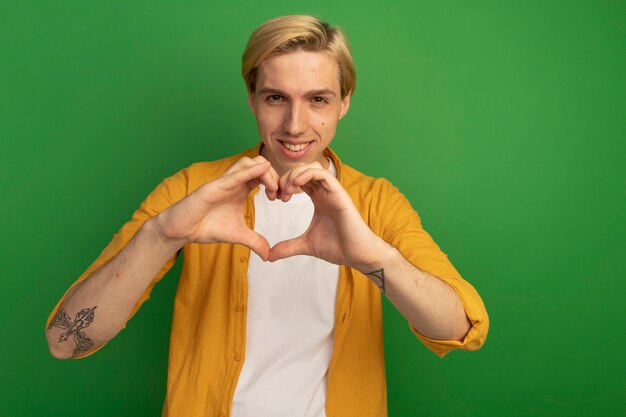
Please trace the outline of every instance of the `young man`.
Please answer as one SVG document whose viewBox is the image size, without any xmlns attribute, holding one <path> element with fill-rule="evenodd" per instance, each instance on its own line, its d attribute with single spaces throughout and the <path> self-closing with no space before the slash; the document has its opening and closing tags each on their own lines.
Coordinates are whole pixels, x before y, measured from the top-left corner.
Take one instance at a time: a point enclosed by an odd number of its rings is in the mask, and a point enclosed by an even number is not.
<svg viewBox="0 0 626 417">
<path fill-rule="evenodd" d="M 116 335 L 149 296 L 150 290 L 172 265 L 184 247 L 184 266 L 175 301 L 164 416 L 386 416 L 386 392 L 382 332 L 381 291 L 407 319 L 418 338 L 440 356 L 456 348 L 477 349 L 485 340 L 489 321 L 481 299 L 471 285 L 465 282 L 422 227 L 418 216 L 403 195 L 386 180 L 370 178 L 344 164 L 329 148 L 339 121 L 348 112 L 356 76 L 347 41 L 339 30 L 308 16 L 288 16 L 267 21 L 253 33 L 243 55 L 242 73 L 248 88 L 248 104 L 257 121 L 261 144 L 238 155 L 218 161 L 195 164 L 160 183 L 97 259 L 63 297 L 50 316 L 46 334 L 52 355 L 61 358 L 88 356 Z"/>
</svg>

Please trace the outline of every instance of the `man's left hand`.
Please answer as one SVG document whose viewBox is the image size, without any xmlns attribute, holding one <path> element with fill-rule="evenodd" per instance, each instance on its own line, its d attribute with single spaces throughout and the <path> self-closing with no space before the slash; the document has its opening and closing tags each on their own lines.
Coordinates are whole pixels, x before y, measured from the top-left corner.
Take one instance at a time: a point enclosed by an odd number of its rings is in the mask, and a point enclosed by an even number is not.
<svg viewBox="0 0 626 417">
<path fill-rule="evenodd" d="M 349 196 L 332 173 L 317 162 L 298 166 L 282 176 L 279 181 L 280 199 L 287 202 L 293 194 L 302 190 L 310 196 L 315 208 L 311 222 L 307 230 L 299 237 L 281 242 L 272 247 L 269 254 L 269 260 L 274 261 L 296 255 L 307 255 L 316 257 L 338 265 L 346 265 L 361 271 L 367 270 L 378 263 L 385 249 L 389 250 L 390 246 L 374 233 L 364 221 Z"/>
</svg>

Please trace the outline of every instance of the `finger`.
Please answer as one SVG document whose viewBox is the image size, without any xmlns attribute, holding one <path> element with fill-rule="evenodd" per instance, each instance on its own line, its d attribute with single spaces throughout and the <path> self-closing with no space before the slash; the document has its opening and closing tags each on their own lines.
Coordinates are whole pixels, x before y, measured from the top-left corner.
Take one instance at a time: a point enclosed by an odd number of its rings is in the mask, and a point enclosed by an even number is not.
<svg viewBox="0 0 626 417">
<path fill-rule="evenodd" d="M 278 243 L 270 249 L 269 254 L 268 260 L 271 262 L 293 256 L 298 255 L 310 255 L 306 241 L 305 235 L 303 235 L 296 238 L 284 241 Z"/>
<path fill-rule="evenodd" d="M 335 191 L 338 184 L 337 179 L 327 170 L 312 167 L 294 173 L 294 175 L 286 182 L 285 187 L 288 192 L 296 188 L 301 188 L 306 185 L 310 186 L 312 189 L 318 186 L 322 186 L 328 191 Z"/>
<path fill-rule="evenodd" d="M 300 163 L 286 173 L 281 177 L 282 182 L 285 183 L 290 182 L 294 178 L 298 176 L 303 172 L 309 169 L 314 169 L 325 170 L 323 166 L 317 161 L 312 163 L 307 164 L 303 163 Z"/>
<path fill-rule="evenodd" d="M 279 177 L 277 173 L 270 165 L 270 169 L 260 177 L 260 182 L 264 185 L 266 194 L 270 200 L 276 199 L 279 188 L 279 184 L 278 181 Z"/>
<path fill-rule="evenodd" d="M 270 200 L 274 200 L 276 197 L 279 188 L 278 183 L 279 176 L 273 167 L 272 168 L 270 162 L 270 169 L 259 178 L 260 182 L 264 185 L 266 194 Z M 253 163 L 262 163 L 268 160 L 260 154 L 249 160 Z M 257 185 L 259 184 L 255 184 L 252 188 Z"/>
<path fill-rule="evenodd" d="M 300 175 L 304 171 L 308 169 L 317 169 L 324 170 L 324 167 L 318 162 L 313 162 L 309 164 L 301 163 L 297 165 L 282 176 L 279 180 L 280 197 L 282 201 L 289 201 L 292 195 L 301 192 L 300 188 L 296 186 L 293 186 L 293 179 Z"/>
<path fill-rule="evenodd" d="M 267 159 L 261 155 L 254 156 L 256 157 L 251 158 L 251 160 L 257 163 L 261 163 L 267 161 Z"/>
<path fill-rule="evenodd" d="M 310 197 L 312 196 L 316 187 L 315 186 L 315 185 L 309 182 L 309 183 L 302 185 L 300 188 Z"/>
<path fill-rule="evenodd" d="M 251 158 L 244 156 L 237 161 L 227 169 L 223 175 L 224 176 L 225 176 L 231 173 L 250 166 L 258 163 L 265 162 L 263 161 L 256 161 L 256 162 Z"/>
<path fill-rule="evenodd" d="M 287 191 L 287 184 L 289 180 L 289 176 L 291 172 L 294 168 L 281 176 L 278 181 L 279 183 L 279 190 L 278 197 L 282 200 L 280 201 L 286 202 L 290 200 L 292 193 Z M 295 166 L 298 167 L 304 165 L 304 163 L 300 163 Z"/>
<path fill-rule="evenodd" d="M 274 190 L 271 189 L 267 187 L 265 187 L 265 193 L 267 197 L 270 201 L 274 201 L 278 196 L 279 194 L 278 185 L 276 185 L 276 189 Z"/>
<path fill-rule="evenodd" d="M 233 188 L 252 180 L 259 178 L 269 170 L 271 166 L 269 162 L 265 160 L 265 162 L 260 163 L 249 166 L 230 173 L 227 176 L 221 177 L 222 186 L 228 189 Z"/>
<path fill-rule="evenodd" d="M 258 155 L 252 158 L 245 156 L 238 160 L 226 170 L 222 176 L 225 176 L 233 172 L 250 167 L 251 166 L 262 163 L 267 161 L 267 159 L 260 155 Z"/>
</svg>

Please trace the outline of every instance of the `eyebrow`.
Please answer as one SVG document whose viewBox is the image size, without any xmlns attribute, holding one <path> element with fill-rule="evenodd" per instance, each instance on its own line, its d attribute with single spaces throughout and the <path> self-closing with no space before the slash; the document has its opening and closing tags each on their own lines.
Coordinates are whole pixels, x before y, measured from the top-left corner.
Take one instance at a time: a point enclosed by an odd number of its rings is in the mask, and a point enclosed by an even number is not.
<svg viewBox="0 0 626 417">
<path fill-rule="evenodd" d="M 336 96 L 335 92 L 327 88 L 323 89 L 311 90 L 304 93 L 304 97 L 310 97 L 327 95 Z M 289 98 L 289 94 L 279 89 L 274 88 L 270 87 L 266 87 L 258 91 L 257 94 L 275 94 L 284 96 Z"/>
</svg>

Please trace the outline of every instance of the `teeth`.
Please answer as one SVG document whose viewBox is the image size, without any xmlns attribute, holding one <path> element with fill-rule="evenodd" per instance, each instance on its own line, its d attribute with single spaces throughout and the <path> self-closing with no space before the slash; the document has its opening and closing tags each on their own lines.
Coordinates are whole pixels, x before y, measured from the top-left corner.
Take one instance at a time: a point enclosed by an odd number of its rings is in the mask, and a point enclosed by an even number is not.
<svg viewBox="0 0 626 417">
<path fill-rule="evenodd" d="M 290 143 L 283 142 L 283 144 L 288 150 L 296 152 L 301 150 L 308 146 L 308 143 L 304 144 L 288 144 Z"/>
</svg>

